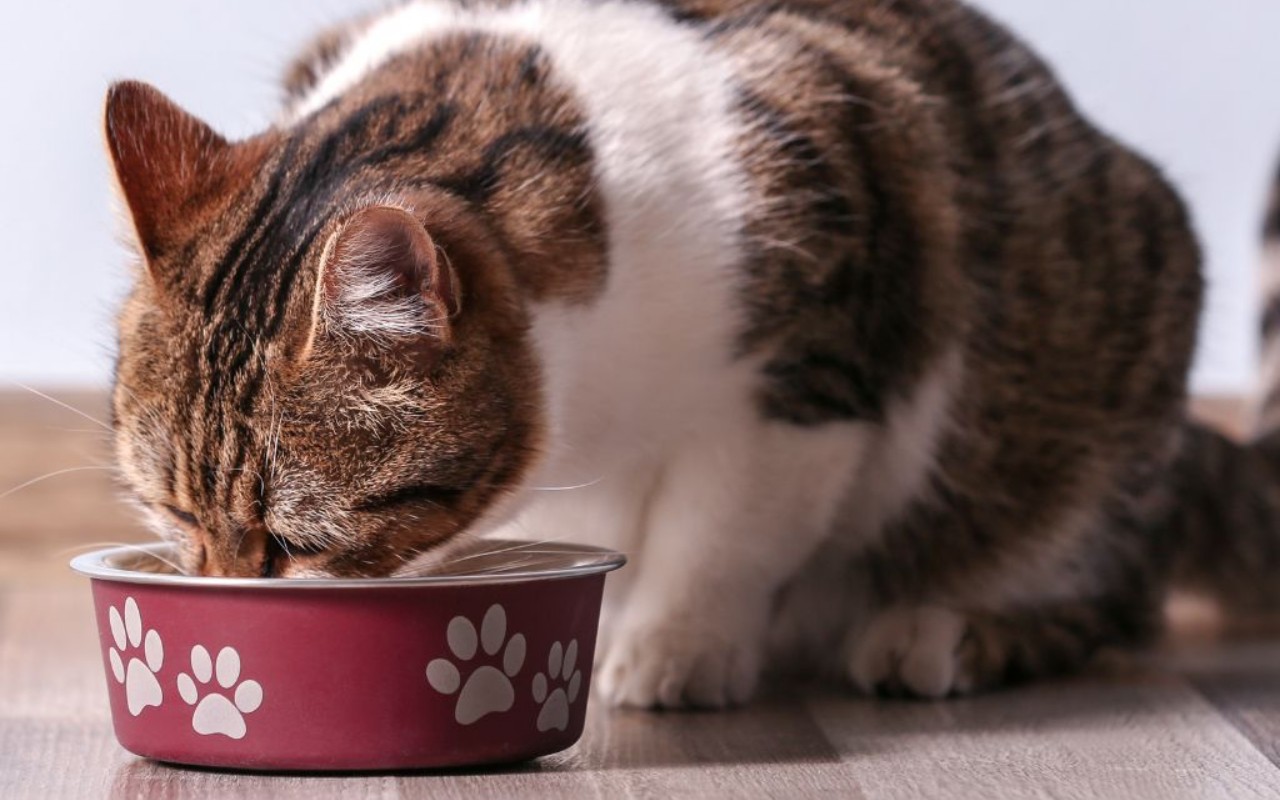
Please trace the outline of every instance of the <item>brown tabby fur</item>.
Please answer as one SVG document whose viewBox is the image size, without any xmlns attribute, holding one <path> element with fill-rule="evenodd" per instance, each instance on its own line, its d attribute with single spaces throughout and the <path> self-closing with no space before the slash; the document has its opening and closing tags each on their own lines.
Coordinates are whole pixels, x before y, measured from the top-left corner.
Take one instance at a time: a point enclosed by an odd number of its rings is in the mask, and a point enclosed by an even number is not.
<svg viewBox="0 0 1280 800">
<path fill-rule="evenodd" d="M 122 314 L 115 408 L 123 469 L 146 505 L 170 508 L 195 537 L 186 565 L 215 573 L 273 574 L 284 561 L 331 544 L 322 533 L 342 518 L 347 548 L 302 559 L 339 575 L 386 572 L 472 523 L 519 474 L 538 441 L 538 386 L 524 339 L 523 296 L 587 300 L 603 280 L 602 238 L 590 178 L 590 158 L 566 101 L 545 81 L 545 65 L 536 50 L 469 36 L 440 43 L 418 59 L 406 60 L 302 126 L 210 152 L 211 133 L 192 125 L 153 90 L 130 83 L 116 88 L 108 101 L 108 130 L 129 129 L 108 137 L 134 221 L 149 218 L 158 202 L 141 176 L 180 166 L 182 143 L 206 154 L 199 168 L 235 185 L 233 191 L 185 200 L 176 224 L 160 225 L 163 242 L 135 222 L 151 279 L 139 281 Z M 427 370 L 417 352 L 351 352 L 366 347 L 336 339 L 299 364 L 294 357 L 313 326 L 314 288 L 323 247 L 361 197 L 374 201 L 390 193 L 409 195 L 454 267 L 464 270 L 467 312 L 457 320 L 450 351 Z M 465 126 L 454 119 L 468 97 L 490 96 L 492 119 L 469 111 Z M 407 73 L 434 89 L 429 104 L 402 95 Z M 161 149 L 132 141 L 149 133 L 173 147 L 172 164 L 155 163 Z M 153 190 L 185 193 L 181 185 L 164 180 Z M 149 154 L 145 170 L 129 156 L 136 149 Z M 417 171 L 426 179 L 407 183 L 402 174 Z"/>
<path fill-rule="evenodd" d="M 931 603 L 963 611 L 971 624 L 961 649 L 979 687 L 1072 667 L 1101 645 L 1140 640 L 1159 628 L 1159 603 L 1170 577 L 1250 595 L 1280 558 L 1270 527 L 1280 516 L 1273 471 L 1261 455 L 1184 424 L 1185 383 L 1202 291 L 1198 253 L 1182 204 L 1153 167 L 1083 121 L 1044 65 L 998 26 L 953 0 L 666 0 L 660 4 L 732 58 L 747 78 L 736 92 L 749 130 L 740 147 L 753 190 L 769 211 L 746 220 L 753 249 L 740 295 L 747 317 L 738 355 L 766 357 L 758 395 L 761 415 L 806 428 L 849 419 L 876 422 L 945 356 L 958 356 L 966 370 L 926 491 L 847 567 L 848 581 L 866 581 L 875 609 Z M 221 145 L 147 88 L 123 84 L 108 101 L 109 140 L 148 268 L 122 312 L 115 409 L 121 466 L 145 505 L 170 509 L 190 535 L 186 567 L 211 574 L 276 574 L 295 556 L 304 566 L 342 575 L 381 575 L 475 522 L 516 481 L 540 443 L 539 386 L 526 335 L 529 302 L 590 303 L 607 279 L 606 241 L 581 109 L 557 87 L 539 50 L 476 34 L 449 38 L 392 61 L 317 114 L 238 145 Z M 314 292 L 325 246 L 355 209 L 391 194 L 413 197 L 414 210 L 459 276 L 464 300 L 449 339 L 381 347 L 321 332 L 315 352 L 298 355 L 317 323 Z M 287 96 L 295 104 L 348 44 L 354 28 L 329 31 L 288 71 Z M 130 154 L 129 137 L 176 138 L 175 152 L 143 166 Z M 184 147 L 203 153 L 198 176 L 173 177 Z M 1050 601 L 1019 605 L 1005 595 L 1060 585 Z M 1212 538 L 1229 522 L 1229 542 Z"/>
<path fill-rule="evenodd" d="M 756 324 L 744 339 L 747 348 L 773 351 L 762 402 L 765 412 L 806 426 L 848 417 L 878 419 L 949 348 L 961 347 L 967 371 L 927 494 L 890 525 L 878 549 L 854 562 L 848 579 L 870 581 L 879 608 L 930 603 L 966 609 L 971 622 L 964 655 L 979 687 L 1075 666 L 1097 646 L 1147 637 L 1158 627 L 1165 544 L 1150 537 L 1169 507 L 1167 487 L 1158 480 L 1176 451 L 1201 290 L 1197 250 L 1181 203 L 1151 166 L 1087 125 L 1038 59 L 1001 30 L 955 2 L 801 3 L 729 15 L 712 27 L 728 49 L 759 65 L 759 80 L 743 97 L 760 141 L 748 145 L 764 193 L 792 212 L 763 219 L 759 247 L 749 299 Z M 1013 612 L 993 591 L 1010 571 L 1050 585 L 1088 585 L 1069 600 Z M 685 5 L 688 14 L 708 14 L 715 4 Z M 783 52 L 785 69 L 769 64 Z"/>
</svg>

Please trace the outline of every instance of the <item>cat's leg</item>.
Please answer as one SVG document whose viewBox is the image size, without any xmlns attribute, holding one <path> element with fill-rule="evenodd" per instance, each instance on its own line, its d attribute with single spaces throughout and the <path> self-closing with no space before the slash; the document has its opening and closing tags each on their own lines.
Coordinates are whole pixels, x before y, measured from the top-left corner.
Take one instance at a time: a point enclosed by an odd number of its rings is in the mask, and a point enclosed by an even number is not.
<svg viewBox="0 0 1280 800">
<path fill-rule="evenodd" d="M 604 697 L 612 703 L 643 707 L 720 706 L 746 701 L 753 692 L 761 666 L 767 622 L 776 593 L 809 558 L 829 531 L 838 506 L 854 478 L 866 449 L 868 432 L 862 425 L 842 424 L 806 429 L 778 423 L 754 422 L 748 428 L 687 444 L 666 463 L 648 510 L 644 539 L 626 606 L 614 634 L 597 683 Z"/>
<path fill-rule="evenodd" d="M 856 541 L 851 542 L 852 537 L 833 535 L 827 539 L 777 595 L 768 626 L 766 649 L 765 680 L 775 675 L 782 680 L 819 677 L 838 681 L 845 673 L 842 644 L 847 641 L 853 625 L 866 620 L 868 609 L 872 607 L 871 582 L 867 580 L 855 555 Z M 835 530 L 842 530 L 838 521 Z"/>
<path fill-rule="evenodd" d="M 864 692 L 936 698 L 996 688 L 1002 685 L 1077 669 L 1102 647 L 1140 643 L 1158 632 L 1162 623 L 1163 571 L 1148 551 L 1157 510 L 1166 506 L 1162 499 L 1148 495 L 1147 502 L 1130 502 L 1125 512 L 1072 513 L 1045 527 L 1016 532 L 992 532 L 988 538 L 966 536 L 966 520 L 989 517 L 969 506 L 968 512 L 916 517 L 930 520 L 928 535 L 908 524 L 886 533 L 885 549 L 868 554 L 867 572 L 878 585 L 878 599 L 864 622 L 850 630 L 844 651 L 846 673 Z M 964 540 L 989 543 L 966 554 Z"/>
<path fill-rule="evenodd" d="M 878 695 L 936 698 L 965 694 L 1078 669 L 1101 647 L 1138 642 L 1159 629 L 1159 605 L 1144 598 L 1107 597 L 1061 602 L 1040 608 L 1005 612 L 971 611 L 937 605 L 898 606 L 880 611 L 851 641 L 847 651 L 847 673 L 861 690 Z"/>
</svg>

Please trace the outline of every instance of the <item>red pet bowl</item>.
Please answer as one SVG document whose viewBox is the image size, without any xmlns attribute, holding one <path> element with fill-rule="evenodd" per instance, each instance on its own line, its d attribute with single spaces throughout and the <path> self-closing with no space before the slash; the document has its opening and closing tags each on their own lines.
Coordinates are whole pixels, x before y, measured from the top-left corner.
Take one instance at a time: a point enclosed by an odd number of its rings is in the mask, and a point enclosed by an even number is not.
<svg viewBox="0 0 1280 800">
<path fill-rule="evenodd" d="M 467 555 L 467 573 L 379 579 L 241 579 L 180 576 L 163 566 L 167 545 L 102 550 L 75 558 L 71 567 L 90 576 L 116 737 L 126 749 L 141 756 L 185 764 L 268 770 L 376 770 L 471 765 L 522 760 L 562 750 L 577 741 L 583 728 L 605 574 L 626 562 L 621 554 L 599 548 L 562 544 L 491 542 L 488 550 Z"/>
</svg>

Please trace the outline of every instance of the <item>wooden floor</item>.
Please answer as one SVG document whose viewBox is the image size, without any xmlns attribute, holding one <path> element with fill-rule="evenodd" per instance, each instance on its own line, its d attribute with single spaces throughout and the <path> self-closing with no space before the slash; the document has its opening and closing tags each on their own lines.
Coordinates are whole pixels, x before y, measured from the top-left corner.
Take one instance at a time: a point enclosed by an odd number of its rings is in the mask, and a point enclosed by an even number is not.
<svg viewBox="0 0 1280 800">
<path fill-rule="evenodd" d="M 109 472 L 91 468 L 107 463 L 100 427 L 37 397 L 0 394 L 0 798 L 183 797 L 363 798 L 546 795 L 565 796 L 775 796 L 1017 798 L 1280 798 L 1280 625 L 1259 623 L 1254 631 L 1213 632 L 1195 618 L 1157 652 L 1110 658 L 1080 678 L 968 700 L 935 704 L 869 701 L 832 689 L 791 690 L 742 711 L 720 714 L 653 714 L 593 709 L 583 741 L 564 754 L 501 770 L 359 776 L 268 776 L 179 768 L 136 759 L 113 741 L 87 586 L 65 569 L 66 559 L 91 544 L 144 538 L 114 494 Z M 97 415 L 101 399 L 58 395 Z M 7 494 L 10 488 L 59 469 L 76 469 Z"/>
</svg>

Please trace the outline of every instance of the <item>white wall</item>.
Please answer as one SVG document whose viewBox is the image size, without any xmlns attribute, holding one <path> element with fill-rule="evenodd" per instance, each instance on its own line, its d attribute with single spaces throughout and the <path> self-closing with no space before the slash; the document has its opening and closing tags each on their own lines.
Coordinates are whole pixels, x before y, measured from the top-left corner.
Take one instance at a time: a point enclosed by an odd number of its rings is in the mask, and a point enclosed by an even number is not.
<svg viewBox="0 0 1280 800">
<path fill-rule="evenodd" d="M 1262 210 L 1280 148 L 1280 5 L 1276 0 L 1071 0 L 976 0 L 1035 45 L 1057 69 L 1087 113 L 1105 129 L 1132 144 L 1160 163 L 1188 200 L 1206 253 L 1210 289 L 1193 383 L 1199 390 L 1234 392 L 1250 389 L 1254 378 L 1258 244 Z"/>
<path fill-rule="evenodd" d="M 163 0 L 69 0 L 57 3 L 9 3 L 0 30 L 0 75 L 5 76 L 0 125 L 0 386 L 16 381 L 47 384 L 93 384 L 107 380 L 111 348 L 110 311 L 125 287 L 121 251 L 115 244 L 108 177 L 99 134 L 100 102 L 110 79 L 135 76 L 154 83 L 231 136 L 249 133 L 271 116 L 275 94 L 274 79 L 289 50 L 320 23 L 372 4 L 373 0 L 222 0 L 214 4 Z M 1245 389 L 1253 375 L 1256 239 L 1262 196 L 1280 145 L 1280 4 L 1274 0 L 1236 0 L 1229 4 L 1189 0 L 978 0 L 1048 55 L 1094 120 L 1159 160 L 1189 198 L 1209 256 L 1211 291 L 1195 379 L 1201 390 L 1228 391 Z"/>
<path fill-rule="evenodd" d="M 371 5 L 369 0 L 220 0 L 208 3 L 185 0 L 63 0 L 59 2 L 5 2 L 0 40 L 0 209 L 0 389 L 15 381 L 53 385 L 105 384 L 110 372 L 113 308 L 126 289 L 124 253 L 117 243 L 110 180 L 101 138 L 101 107 L 110 81 L 133 76 L 153 83 L 229 135 L 246 135 L 267 122 L 273 112 L 278 74 L 289 53 L 320 25 Z"/>
</svg>

